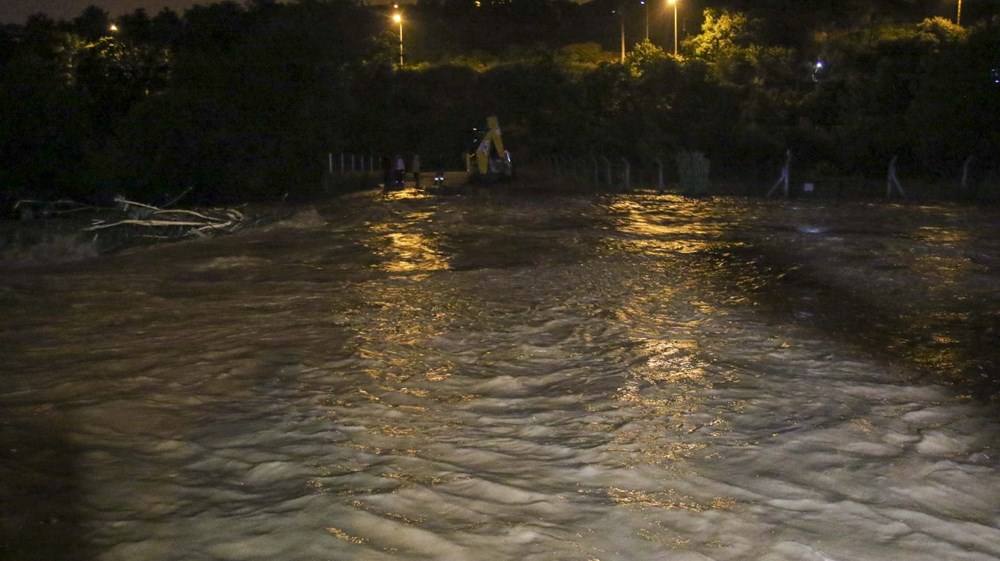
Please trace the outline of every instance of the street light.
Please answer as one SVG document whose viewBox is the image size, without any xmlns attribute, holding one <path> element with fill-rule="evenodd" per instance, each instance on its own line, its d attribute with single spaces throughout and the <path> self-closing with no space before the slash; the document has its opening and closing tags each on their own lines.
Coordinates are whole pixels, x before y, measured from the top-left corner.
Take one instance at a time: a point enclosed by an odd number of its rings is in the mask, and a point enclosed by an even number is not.
<svg viewBox="0 0 1000 561">
<path fill-rule="evenodd" d="M 640 0 L 640 3 L 645 6 L 645 38 L 647 42 L 649 39 L 649 10 L 648 3 L 644 0 Z"/>
<path fill-rule="evenodd" d="M 624 22 L 624 3 L 619 6 L 617 10 L 613 10 L 612 13 L 619 15 L 620 31 L 620 49 L 621 53 L 620 57 L 622 65 L 625 63 L 626 55 L 625 25 Z"/>
<path fill-rule="evenodd" d="M 674 9 L 674 56 L 677 56 L 678 52 L 678 21 L 677 8 L 678 0 L 668 0 L 668 3 L 672 5 Z"/>
<path fill-rule="evenodd" d="M 624 64 L 625 63 L 626 55 L 625 26 L 624 21 L 624 3 L 619 10 L 620 21 L 621 53 L 621 63 Z"/>
<path fill-rule="evenodd" d="M 393 16 L 393 21 L 399 24 L 399 66 L 403 67 L 404 63 L 403 44 L 403 20 L 401 14 L 397 12 Z"/>
</svg>

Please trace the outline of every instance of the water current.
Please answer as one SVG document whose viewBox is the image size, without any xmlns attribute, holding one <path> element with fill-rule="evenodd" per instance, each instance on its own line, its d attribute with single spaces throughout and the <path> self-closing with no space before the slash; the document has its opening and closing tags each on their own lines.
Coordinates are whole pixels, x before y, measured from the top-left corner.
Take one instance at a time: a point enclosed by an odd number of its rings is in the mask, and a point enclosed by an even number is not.
<svg viewBox="0 0 1000 561">
<path fill-rule="evenodd" d="M 7 269 L 0 280 L 0 558 L 109 560 L 787 561 L 983 561 L 1000 559 L 1000 420 L 997 387 L 1000 322 L 1000 212 L 953 205 L 683 198 L 648 194 L 590 197 L 432 197 L 404 190 L 392 194 L 364 193 L 303 209 L 283 223 L 233 236 L 128 250 L 75 263 Z"/>
</svg>

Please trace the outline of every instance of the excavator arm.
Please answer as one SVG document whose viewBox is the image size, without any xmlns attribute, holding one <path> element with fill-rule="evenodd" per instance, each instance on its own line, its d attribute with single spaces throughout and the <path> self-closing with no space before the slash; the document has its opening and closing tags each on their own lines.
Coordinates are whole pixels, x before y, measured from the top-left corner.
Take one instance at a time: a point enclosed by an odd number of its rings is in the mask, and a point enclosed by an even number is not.
<svg viewBox="0 0 1000 561">
<path fill-rule="evenodd" d="M 491 115 L 487 120 L 487 131 L 476 147 L 473 153 L 469 155 L 468 170 L 473 176 L 478 175 L 484 177 L 510 177 L 512 165 L 510 155 L 504 147 L 502 136 L 497 117 Z"/>
</svg>

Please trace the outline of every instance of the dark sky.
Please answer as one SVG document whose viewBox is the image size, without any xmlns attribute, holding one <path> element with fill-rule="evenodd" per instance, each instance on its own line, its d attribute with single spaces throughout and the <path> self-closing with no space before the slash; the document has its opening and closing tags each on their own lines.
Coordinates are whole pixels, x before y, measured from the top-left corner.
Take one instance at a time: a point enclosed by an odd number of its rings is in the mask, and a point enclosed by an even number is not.
<svg viewBox="0 0 1000 561">
<path fill-rule="evenodd" d="M 196 4 L 210 4 L 216 0 L 30 0 L 0 0 L 0 22 L 7 23 L 23 24 L 29 15 L 41 12 L 57 19 L 69 20 L 79 15 L 88 6 L 95 5 L 107 11 L 112 17 L 131 12 L 138 8 L 144 8 L 151 17 L 165 7 L 169 7 L 181 14 L 188 8 Z"/>
<path fill-rule="evenodd" d="M 145 9 L 148 15 L 153 16 L 164 8 L 167 7 L 182 15 L 184 11 L 196 4 L 209 5 L 223 0 L 0 0 L 0 23 L 23 24 L 29 16 L 38 13 L 44 13 L 57 20 L 70 20 L 80 15 L 85 8 L 91 5 L 95 5 L 105 10 L 113 17 L 132 12 L 139 8 Z M 366 4 L 373 5 L 387 3 L 394 0 L 367 0 Z M 402 0 L 402 4 L 409 4 L 415 0 Z M 244 4 L 245 0 L 234 0 L 240 4 Z"/>
<path fill-rule="evenodd" d="M 223 0 L 0 0 L 0 23 L 23 24 L 31 14 L 44 13 L 55 19 L 70 20 L 80 15 L 85 8 L 91 5 L 95 5 L 105 10 L 113 17 L 132 12 L 139 8 L 145 9 L 148 15 L 153 16 L 167 6 L 181 15 L 187 9 L 196 4 L 209 5 Z M 373 5 L 387 3 L 393 0 L 367 0 L 366 4 Z M 400 3 L 408 4 L 415 0 L 404 0 Z M 245 4 L 244 0 L 234 0 L 239 4 Z"/>
</svg>

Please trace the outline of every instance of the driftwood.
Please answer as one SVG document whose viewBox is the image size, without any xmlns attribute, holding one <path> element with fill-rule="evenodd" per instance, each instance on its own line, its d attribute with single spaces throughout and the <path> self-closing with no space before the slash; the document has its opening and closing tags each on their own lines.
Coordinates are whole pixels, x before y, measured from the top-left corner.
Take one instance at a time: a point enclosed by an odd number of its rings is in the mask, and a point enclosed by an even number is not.
<svg viewBox="0 0 1000 561">
<path fill-rule="evenodd" d="M 187 190 L 161 207 L 117 197 L 113 204 L 93 206 L 66 199 L 50 200 L 21 199 L 11 208 L 20 220 L 18 225 L 0 224 L 0 261 L 4 256 L 4 251 L 11 248 L 50 248 L 56 242 L 98 254 L 138 246 L 227 235 L 281 219 L 280 215 L 268 211 L 252 212 L 244 205 L 234 208 L 195 208 L 191 209 L 163 208 L 174 204 L 185 195 Z"/>
<path fill-rule="evenodd" d="M 240 211 L 234 208 L 187 210 L 162 208 L 118 197 L 115 200 L 118 212 L 110 219 L 95 219 L 90 226 L 82 230 L 86 232 L 96 232 L 116 228 L 149 228 L 144 237 L 166 239 L 192 237 L 202 237 L 217 233 L 232 233 L 241 229 L 246 223 L 246 216 Z"/>
</svg>

